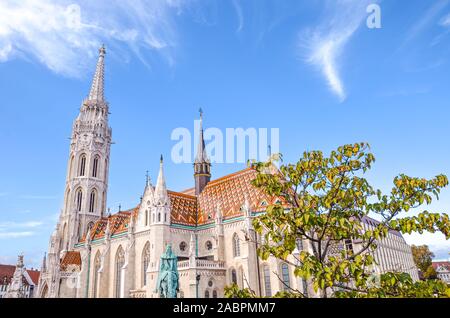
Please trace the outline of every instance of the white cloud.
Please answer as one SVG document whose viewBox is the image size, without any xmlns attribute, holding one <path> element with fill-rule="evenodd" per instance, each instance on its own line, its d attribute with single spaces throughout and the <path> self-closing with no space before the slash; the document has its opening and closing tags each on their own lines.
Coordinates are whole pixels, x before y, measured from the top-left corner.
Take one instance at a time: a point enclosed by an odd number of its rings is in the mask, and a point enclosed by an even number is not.
<svg viewBox="0 0 450 318">
<path fill-rule="evenodd" d="M 346 99 L 346 93 L 344 85 L 340 75 L 340 59 L 347 43 L 368 17 L 366 10 L 368 5 L 378 1 L 362 0 L 337 0 L 339 1 L 327 2 L 325 16 L 316 28 L 304 31 L 300 34 L 299 45 L 300 51 L 303 58 L 306 62 L 318 68 L 325 78 L 328 85 L 334 94 L 342 101 Z"/>
<path fill-rule="evenodd" d="M 405 234 L 404 237 L 408 244 L 413 245 L 427 245 L 430 249 L 435 255 L 435 260 L 444 260 L 449 258 L 450 248 L 450 241 L 445 239 L 445 236 L 441 233 L 434 233 L 424 232 L 423 234 L 413 233 L 410 235 Z"/>
<path fill-rule="evenodd" d="M 169 62 L 173 63 L 172 51 L 176 44 L 176 34 L 173 18 L 181 12 L 181 8 L 189 1 L 171 0 L 155 0 L 149 1 L 141 0 L 129 1 L 113 0 L 109 1 L 69 0 L 20 0 L 1 0 L 0 5 L 0 62 L 9 60 L 14 57 L 37 60 L 56 73 L 77 77 L 83 75 L 92 60 L 96 57 L 98 48 L 102 42 L 106 42 L 108 46 L 117 47 L 125 43 L 131 50 L 139 56 L 142 49 L 149 49 L 161 53 Z"/>
<path fill-rule="evenodd" d="M 57 197 L 58 196 L 44 195 L 22 195 L 19 197 L 23 199 L 38 200 L 47 200 L 56 199 Z"/>
<path fill-rule="evenodd" d="M 440 23 L 441 25 L 445 27 L 449 27 L 450 25 L 450 14 L 449 14 L 443 18 Z"/>
<path fill-rule="evenodd" d="M 6 228 L 34 228 L 43 225 L 43 222 L 39 221 L 33 221 L 17 222 L 7 221 L 5 222 L 1 222 L 0 225 L 0 231 L 4 230 Z"/>
<path fill-rule="evenodd" d="M 0 232 L 0 239 L 18 238 L 34 236 L 35 232 L 29 231 L 23 231 L 21 232 Z"/>
<path fill-rule="evenodd" d="M 239 32 L 243 29 L 244 21 L 243 10 L 239 0 L 233 0 L 232 3 L 233 6 L 236 12 L 238 20 L 238 26 L 236 31 Z"/>
<path fill-rule="evenodd" d="M 36 228 L 37 228 L 43 225 L 44 223 L 40 221 L 28 221 L 20 222 L 7 221 L 3 222 L 0 222 L 0 239 L 4 239 L 19 238 L 32 236 L 36 234 L 36 232 L 30 230 Z"/>
</svg>

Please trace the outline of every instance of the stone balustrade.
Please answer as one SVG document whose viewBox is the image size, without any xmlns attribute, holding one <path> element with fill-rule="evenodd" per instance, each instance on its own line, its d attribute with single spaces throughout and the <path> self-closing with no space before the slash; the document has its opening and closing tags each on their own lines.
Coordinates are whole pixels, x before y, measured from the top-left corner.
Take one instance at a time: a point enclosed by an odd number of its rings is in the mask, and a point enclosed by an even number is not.
<svg viewBox="0 0 450 318">
<path fill-rule="evenodd" d="M 130 298 L 146 298 L 146 291 L 142 289 L 138 290 L 131 290 L 130 293 Z"/>
</svg>

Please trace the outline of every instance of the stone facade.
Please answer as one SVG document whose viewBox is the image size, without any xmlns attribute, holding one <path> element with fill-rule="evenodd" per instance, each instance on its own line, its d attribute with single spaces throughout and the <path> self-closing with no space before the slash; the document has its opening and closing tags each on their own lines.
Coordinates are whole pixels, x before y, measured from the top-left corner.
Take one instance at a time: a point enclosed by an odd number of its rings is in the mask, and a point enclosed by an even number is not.
<svg viewBox="0 0 450 318">
<path fill-rule="evenodd" d="M 279 198 L 271 198 L 250 184 L 256 172 L 250 168 L 211 181 L 211 165 L 206 155 L 202 127 L 194 169 L 194 187 L 181 192 L 169 191 L 166 186 L 163 158 L 161 157 L 157 181 L 155 186 L 147 179 L 139 205 L 131 209 L 106 216 L 105 211 L 108 180 L 109 149 L 111 142 L 111 130 L 108 126 L 108 104 L 103 97 L 103 80 L 105 51 L 102 47 L 90 95 L 83 103 L 79 115 L 74 124 L 70 151 L 65 200 L 60 219 L 50 239 L 48 256 L 44 263 L 38 293 L 42 297 L 87 297 L 92 298 L 109 297 L 126 298 L 159 297 L 155 290 L 160 258 L 168 243 L 172 245 L 173 250 L 178 257 L 178 267 L 180 278 L 179 297 L 224 297 L 224 287 L 233 283 L 252 290 L 258 295 L 271 296 L 282 290 L 291 288 L 306 293 L 311 293 L 307 283 L 295 277 L 293 267 L 271 256 L 266 262 L 258 258 L 256 252 L 260 239 L 252 228 L 252 218 L 265 211 L 268 205 L 281 202 Z M 410 251 L 406 243 L 395 233 L 390 233 L 388 239 L 381 246 L 386 264 L 381 270 L 388 270 L 399 264 L 409 264 Z M 308 247 L 308 242 L 299 242 L 294 254 Z M 289 260 L 294 263 L 294 257 L 289 255 Z"/>
</svg>

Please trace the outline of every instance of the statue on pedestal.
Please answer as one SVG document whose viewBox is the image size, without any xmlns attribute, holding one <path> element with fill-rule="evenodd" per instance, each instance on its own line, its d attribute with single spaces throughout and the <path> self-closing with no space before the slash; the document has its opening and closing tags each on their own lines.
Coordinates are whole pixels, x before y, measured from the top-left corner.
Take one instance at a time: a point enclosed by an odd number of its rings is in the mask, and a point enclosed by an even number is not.
<svg viewBox="0 0 450 318">
<path fill-rule="evenodd" d="M 177 293 L 179 290 L 179 276 L 177 266 L 177 256 L 173 253 L 170 243 L 167 247 L 165 252 L 161 255 L 160 262 L 160 266 L 156 288 L 156 292 L 158 293 L 161 298 L 177 298 Z"/>
</svg>

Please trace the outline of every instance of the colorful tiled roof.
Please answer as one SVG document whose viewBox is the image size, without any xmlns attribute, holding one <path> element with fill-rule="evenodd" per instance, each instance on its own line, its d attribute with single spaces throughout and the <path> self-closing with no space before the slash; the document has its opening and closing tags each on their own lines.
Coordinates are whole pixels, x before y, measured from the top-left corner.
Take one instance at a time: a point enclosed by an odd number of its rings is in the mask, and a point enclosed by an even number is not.
<svg viewBox="0 0 450 318">
<path fill-rule="evenodd" d="M 217 207 L 219 204 L 222 213 L 223 219 L 227 219 L 243 215 L 241 208 L 247 198 L 252 212 L 260 212 L 265 210 L 266 206 L 272 204 L 275 200 L 271 198 L 260 189 L 254 187 L 251 183 L 256 176 L 257 172 L 251 168 L 246 169 L 209 182 L 198 197 L 199 205 L 198 224 L 210 223 L 214 222 L 214 218 Z"/>
<path fill-rule="evenodd" d="M 70 265 L 72 265 L 79 266 L 81 269 L 81 256 L 79 252 L 77 251 L 67 251 L 64 256 L 61 260 L 60 267 L 62 271 L 64 271 L 68 269 Z"/>
<path fill-rule="evenodd" d="M 437 270 L 437 269 L 442 267 L 448 270 L 449 272 L 450 270 L 450 262 L 448 261 L 435 261 L 437 262 L 432 262 L 432 265 L 435 270 Z"/>
<path fill-rule="evenodd" d="M 102 238 L 104 236 L 109 219 L 110 231 L 111 235 L 116 235 L 127 231 L 131 215 L 136 217 L 138 212 L 139 206 L 132 209 L 126 211 L 122 211 L 112 215 L 99 219 L 94 225 L 91 230 L 91 240 Z M 84 242 L 86 238 L 86 232 L 80 242 Z"/>
<path fill-rule="evenodd" d="M 6 285 L 10 283 L 15 271 L 16 266 L 14 265 L 6 265 L 0 264 L 0 285 Z M 36 285 L 38 284 L 40 273 L 40 271 L 36 270 L 26 270 L 29 275 L 33 283 Z M 24 276 L 23 281 L 25 285 L 29 285 L 27 281 Z"/>
<path fill-rule="evenodd" d="M 224 220 L 243 215 L 242 206 L 247 198 L 252 212 L 261 212 L 265 210 L 268 205 L 275 203 L 279 198 L 271 198 L 262 191 L 251 184 L 257 173 L 254 169 L 248 168 L 209 182 L 199 196 L 193 195 L 195 189 L 190 189 L 180 192 L 168 191 L 168 195 L 170 199 L 171 213 L 171 223 L 180 225 L 193 226 L 213 223 L 217 207 L 219 204 Z M 131 215 L 137 216 L 140 205 L 127 211 L 119 212 L 108 217 L 103 217 L 96 222 L 91 231 L 91 239 L 94 240 L 104 237 L 107 223 L 109 218 L 110 230 L 111 235 L 119 234 L 127 231 Z M 84 236 L 80 242 L 85 242 Z"/>
<path fill-rule="evenodd" d="M 168 191 L 169 196 L 171 205 L 171 222 L 176 224 L 187 225 L 191 225 L 196 224 L 196 218 L 198 206 L 197 202 L 197 198 L 195 196 L 189 195 L 183 193 Z"/>
<path fill-rule="evenodd" d="M 34 284 L 37 285 L 39 281 L 40 273 L 40 271 L 38 270 L 31 269 L 33 270 L 27 270 L 27 272 L 29 275 Z"/>
</svg>

